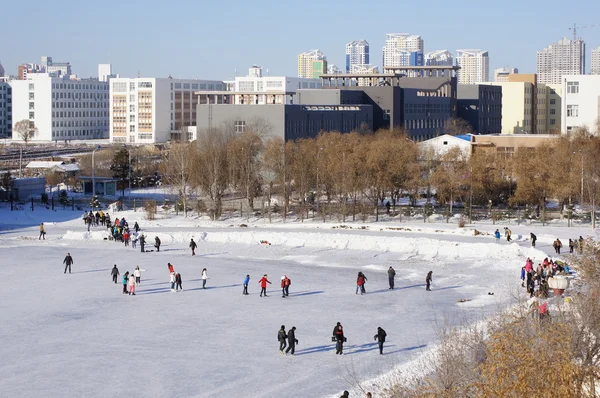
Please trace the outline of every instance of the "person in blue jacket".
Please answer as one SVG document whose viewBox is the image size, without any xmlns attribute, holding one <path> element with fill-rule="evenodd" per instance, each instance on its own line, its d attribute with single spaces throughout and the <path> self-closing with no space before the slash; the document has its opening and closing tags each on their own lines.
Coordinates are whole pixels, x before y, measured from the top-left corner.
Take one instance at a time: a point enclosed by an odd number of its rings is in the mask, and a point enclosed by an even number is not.
<svg viewBox="0 0 600 398">
<path fill-rule="evenodd" d="M 498 229 L 497 228 L 494 234 L 496 241 L 496 243 L 499 243 L 501 236 L 501 235 Z"/>
<path fill-rule="evenodd" d="M 522 282 L 521 286 L 524 287 L 525 287 L 525 279 L 526 273 L 524 265 L 521 269 L 521 271 L 520 278 Z"/>
<path fill-rule="evenodd" d="M 248 285 L 250 280 L 250 276 L 248 275 L 246 275 L 246 276 L 243 283 L 243 288 L 244 286 L 243 293 L 244 295 L 248 295 Z"/>
</svg>

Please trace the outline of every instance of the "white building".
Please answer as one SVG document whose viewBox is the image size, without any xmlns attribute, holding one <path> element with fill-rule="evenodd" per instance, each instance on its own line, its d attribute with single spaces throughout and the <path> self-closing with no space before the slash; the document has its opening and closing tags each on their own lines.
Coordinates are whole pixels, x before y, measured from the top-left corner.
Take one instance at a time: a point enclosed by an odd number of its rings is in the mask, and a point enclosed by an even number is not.
<svg viewBox="0 0 600 398">
<path fill-rule="evenodd" d="M 489 82 L 489 55 L 488 51 L 477 49 L 465 49 L 461 50 L 457 50 L 456 63 L 461 69 L 457 72 L 458 78 L 458 84 L 475 84 Z"/>
<path fill-rule="evenodd" d="M 434 156 L 438 158 L 444 155 L 454 148 L 458 148 L 462 153 L 465 159 L 469 158 L 471 151 L 471 140 L 470 135 L 455 136 L 444 134 L 421 142 L 417 144 L 419 148 L 425 151 L 433 151 Z"/>
<path fill-rule="evenodd" d="M 436 50 L 436 51 L 425 53 L 425 66 L 454 66 L 454 59 L 452 53 L 447 50 Z"/>
<path fill-rule="evenodd" d="M 585 74 L 585 43 L 582 39 L 574 40 L 564 39 L 552 44 L 541 51 L 537 51 L 537 77 L 538 83 L 551 84 L 563 84 L 562 77 L 565 75 L 581 75 Z"/>
<path fill-rule="evenodd" d="M 343 72 L 336 66 L 338 65 L 332 64 L 328 64 L 327 70 L 327 74 L 338 74 Z"/>
<path fill-rule="evenodd" d="M 218 91 L 226 91 L 226 85 L 223 81 L 201 80 L 189 80 L 166 78 L 115 78 L 110 80 L 110 99 L 109 103 L 110 123 L 110 141 L 117 143 L 138 143 L 142 144 L 166 142 L 172 139 L 172 135 L 178 135 L 180 131 L 196 125 L 196 107 L 198 100 L 195 92 L 199 90 Z"/>
<path fill-rule="evenodd" d="M 600 75 L 600 47 L 597 48 L 592 50 L 591 53 L 591 74 L 594 75 Z"/>
<path fill-rule="evenodd" d="M 501 68 L 498 68 L 494 69 L 494 82 L 508 82 L 509 80 L 509 76 L 514 74 L 518 74 L 518 69 L 514 68 L 510 68 L 505 67 Z"/>
<path fill-rule="evenodd" d="M 113 74 L 112 69 L 112 65 L 110 64 L 99 64 L 98 67 L 98 79 L 103 82 L 107 82 L 112 78 L 116 78 L 120 76 L 117 74 Z"/>
<path fill-rule="evenodd" d="M 600 118 L 600 75 L 575 75 L 571 76 L 563 76 L 564 82 L 563 81 L 562 128 L 562 132 L 568 134 L 573 132 L 579 128 L 588 128 L 591 133 L 600 134 L 600 126 L 598 122 Z"/>
<path fill-rule="evenodd" d="M 72 75 L 72 71 L 71 66 L 69 62 L 53 62 L 52 57 L 42 56 L 41 58 L 42 72 L 46 73 L 60 77 L 69 77 Z"/>
<path fill-rule="evenodd" d="M 352 41 L 346 45 L 346 73 L 349 73 L 352 69 L 352 65 L 366 65 L 370 63 L 369 54 L 369 43 L 365 40 L 360 40 L 356 41 Z"/>
<path fill-rule="evenodd" d="M 318 78 L 319 76 L 327 73 L 327 58 L 319 49 L 305 52 L 298 55 L 298 78 Z"/>
<path fill-rule="evenodd" d="M 5 70 L 0 61 L 0 77 L 3 77 L 5 74 Z"/>
<path fill-rule="evenodd" d="M 534 120 L 537 116 L 534 114 L 535 87 L 531 82 L 497 82 L 489 83 L 482 83 L 502 87 L 502 134 L 513 134 L 534 133 Z"/>
<path fill-rule="evenodd" d="M 108 138 L 108 124 L 109 118 L 108 111 L 109 87 L 107 83 L 96 80 L 72 80 L 52 76 L 48 73 L 35 73 L 27 75 L 27 80 L 14 80 L 10 82 L 12 89 L 12 118 L 13 130 L 16 123 L 22 120 L 29 120 L 39 130 L 32 140 L 37 141 L 78 140 Z M 19 138 L 13 135 L 13 139 Z"/>
<path fill-rule="evenodd" d="M 12 92 L 10 85 L 6 82 L 0 80 L 0 138 L 10 138 L 12 134 L 12 96 L 11 92 Z"/>
<path fill-rule="evenodd" d="M 423 57 L 424 51 L 424 41 L 420 35 L 411 35 L 407 33 L 389 33 L 387 37 L 383 50 L 383 67 L 424 66 L 424 61 Z"/>
</svg>

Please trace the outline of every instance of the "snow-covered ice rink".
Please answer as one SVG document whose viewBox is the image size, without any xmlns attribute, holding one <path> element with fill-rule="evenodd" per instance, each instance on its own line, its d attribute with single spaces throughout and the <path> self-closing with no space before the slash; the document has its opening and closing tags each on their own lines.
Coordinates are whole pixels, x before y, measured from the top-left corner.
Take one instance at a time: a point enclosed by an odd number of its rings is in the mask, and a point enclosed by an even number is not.
<svg viewBox="0 0 600 398">
<path fill-rule="evenodd" d="M 10 211 L 0 207 L 0 315 L 0 395 L 26 397 L 328 397 L 356 387 L 356 380 L 367 381 L 406 364 L 434 347 L 436 326 L 445 319 L 456 324 L 479 320 L 511 304 L 519 283 L 519 271 L 528 255 L 537 263 L 552 252 L 551 243 L 558 236 L 563 242 L 592 233 L 590 228 L 511 226 L 515 243 L 496 243 L 490 233 L 504 225 L 475 225 L 485 235 L 473 236 L 473 227 L 459 229 L 455 224 L 411 222 L 345 223 L 352 228 L 338 228 L 341 223 L 295 222 L 269 224 L 264 221 L 231 220 L 218 223 L 177 217 L 146 221 L 144 213 L 121 212 L 131 226 L 137 220 L 151 243 L 157 235 L 163 242 L 160 252 L 144 253 L 104 239 L 107 234 L 102 226 L 88 234 L 78 211 Z M 145 270 L 136 296 L 122 295 L 122 285 L 112 283 L 110 273 L 113 264 L 117 264 L 121 275 L 138 265 Z M 295 325 L 299 343 L 295 356 L 281 356 L 278 351 L 277 332 L 282 323 L 288 329 Z M 339 320 L 348 339 L 343 356 L 336 356 L 331 330 Z M 182 274 L 184 292 L 170 292 L 168 261 Z M 380 356 L 373 338 L 379 325 L 388 332 L 384 356 Z M 355 295 L 356 272 L 363 271 L 368 278 L 366 295 Z M 271 282 L 268 298 L 259 298 L 259 278 L 266 273 Z M 290 296 L 282 299 L 279 284 L 282 274 L 291 278 Z M 74 257 L 73 273 L 64 275 L 62 262 L 68 251 Z M 391 265 L 397 271 L 395 291 L 388 290 L 387 268 Z M 425 292 L 424 279 L 428 270 L 433 270 L 432 292 Z M 251 275 L 249 296 L 242 295 L 242 283 L 246 273 Z M 38 222 L 46 223 L 46 240 L 38 241 Z M 192 236 L 198 243 L 197 255 L 193 258 L 187 244 Z M 201 289 L 201 268 L 208 268 L 207 290 Z M 530 249 L 529 233 L 538 235 L 538 249 Z M 259 244 L 264 239 L 272 245 Z"/>
</svg>

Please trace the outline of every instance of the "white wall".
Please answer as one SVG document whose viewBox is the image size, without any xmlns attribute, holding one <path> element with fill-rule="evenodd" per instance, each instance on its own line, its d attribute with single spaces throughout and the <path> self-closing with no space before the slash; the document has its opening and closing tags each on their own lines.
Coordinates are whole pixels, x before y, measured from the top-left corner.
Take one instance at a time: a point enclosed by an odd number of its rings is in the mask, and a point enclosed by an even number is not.
<svg viewBox="0 0 600 398">
<path fill-rule="evenodd" d="M 461 150 L 466 158 L 470 156 L 471 145 L 470 141 L 468 141 L 446 134 L 427 140 L 420 142 L 418 146 L 423 149 L 429 149 L 433 150 L 436 156 L 442 156 L 447 153 L 451 149 L 457 147 Z"/>
<path fill-rule="evenodd" d="M 579 127 L 588 127 L 591 133 L 600 134 L 600 131 L 597 131 L 596 124 L 600 116 L 600 75 L 574 75 L 570 76 L 564 76 L 562 94 L 563 92 L 562 117 L 562 133 L 568 133 Z M 568 86 L 568 82 L 579 82 L 579 93 L 569 93 Z M 578 116 L 567 116 L 567 110 L 569 105 L 573 105 L 578 106 Z"/>
</svg>

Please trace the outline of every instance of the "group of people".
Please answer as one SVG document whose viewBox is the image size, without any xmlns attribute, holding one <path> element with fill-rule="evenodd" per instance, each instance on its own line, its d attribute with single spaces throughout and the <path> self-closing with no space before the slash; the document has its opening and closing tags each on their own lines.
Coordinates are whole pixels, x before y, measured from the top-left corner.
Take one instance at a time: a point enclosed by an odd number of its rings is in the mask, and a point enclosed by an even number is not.
<svg viewBox="0 0 600 398">
<path fill-rule="evenodd" d="M 137 286 L 141 285 L 141 272 L 146 271 L 145 269 L 141 269 L 138 265 L 132 273 L 126 271 L 122 278 L 122 285 L 123 287 L 122 294 L 135 295 L 135 291 Z M 112 280 L 116 285 L 119 277 L 120 273 L 116 264 L 112 267 L 111 274 Z"/>
<path fill-rule="evenodd" d="M 549 295 L 548 279 L 558 274 L 567 275 L 571 272 L 567 263 L 559 261 L 549 260 L 547 257 L 534 268 L 534 264 L 531 258 L 527 258 L 525 265 L 521 269 L 521 285 L 527 289 L 527 293 L 532 297 L 535 295 L 540 297 L 547 298 Z M 537 292 L 535 289 L 536 283 L 538 287 Z"/>
<path fill-rule="evenodd" d="M 91 209 L 89 212 L 85 211 L 82 216 L 84 223 L 87 227 L 88 231 L 90 231 L 90 227 L 92 226 L 105 225 L 107 221 L 110 223 L 110 217 L 108 213 L 104 213 L 101 209 L 95 213 Z"/>
</svg>

